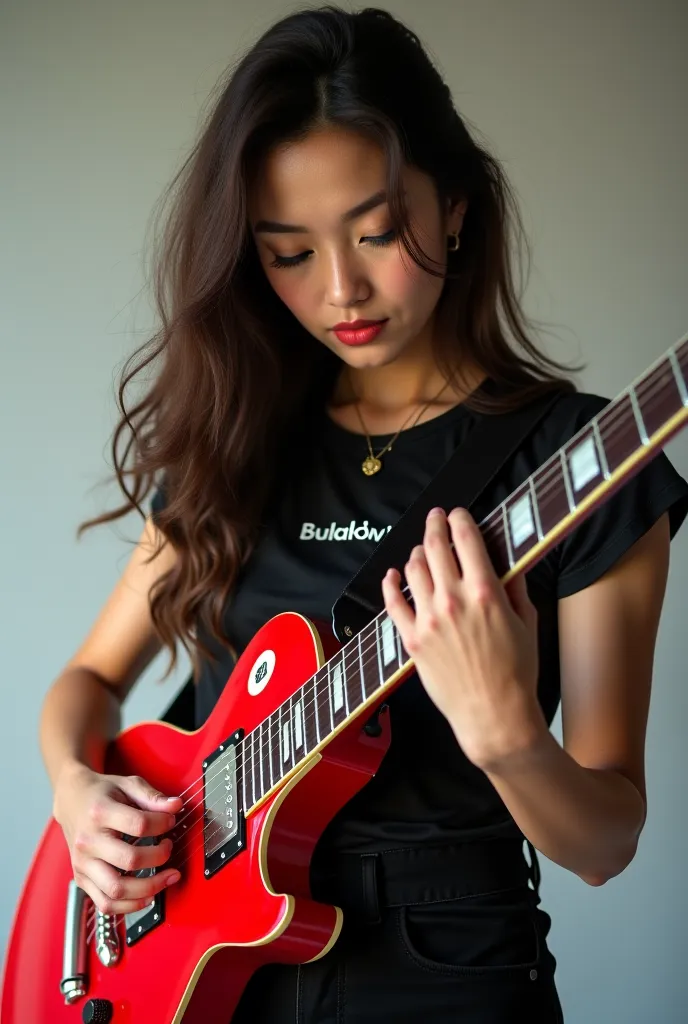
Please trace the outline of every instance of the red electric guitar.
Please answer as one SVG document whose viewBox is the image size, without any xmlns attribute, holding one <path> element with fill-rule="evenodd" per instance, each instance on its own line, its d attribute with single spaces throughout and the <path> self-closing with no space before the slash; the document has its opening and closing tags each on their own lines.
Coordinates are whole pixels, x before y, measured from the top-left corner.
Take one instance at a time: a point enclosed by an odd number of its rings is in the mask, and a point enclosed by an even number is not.
<svg viewBox="0 0 688 1024">
<path fill-rule="evenodd" d="M 258 632 L 240 658 L 213 713 L 201 729 L 190 733 L 162 723 L 139 724 L 122 732 L 110 746 L 106 772 L 141 775 L 165 793 L 182 795 L 185 805 L 171 834 L 175 848 L 170 863 L 182 868 L 181 882 L 157 896 L 146 909 L 117 919 L 101 914 L 75 883 L 61 827 L 52 819 L 43 835 L 23 887 L 9 943 L 0 1006 L 1 1024 L 70 1024 L 81 1020 L 122 1024 L 227 1024 L 253 971 L 266 962 L 306 962 L 322 956 L 336 943 L 342 924 L 341 909 L 311 900 L 308 881 L 310 856 L 330 818 L 374 775 L 390 743 L 389 722 L 381 715 L 379 736 L 361 728 L 380 704 L 414 669 L 393 624 L 384 611 L 343 647 L 297 613 L 278 614 Z M 479 525 L 495 565 L 504 581 L 527 570 L 648 461 L 688 421 L 688 336 L 661 358 L 634 384 L 587 424 Z"/>
</svg>

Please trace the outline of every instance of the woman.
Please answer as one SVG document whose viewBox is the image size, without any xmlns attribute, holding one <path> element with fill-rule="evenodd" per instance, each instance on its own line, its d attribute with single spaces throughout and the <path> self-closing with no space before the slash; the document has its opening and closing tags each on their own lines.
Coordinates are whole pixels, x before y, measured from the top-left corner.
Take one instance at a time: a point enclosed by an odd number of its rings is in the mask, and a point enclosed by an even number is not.
<svg viewBox="0 0 688 1024">
<path fill-rule="evenodd" d="M 98 523 L 140 507 L 156 484 L 151 513 L 128 566 L 87 637 L 47 694 L 41 721 L 42 747 L 77 880 L 101 911 L 120 914 L 139 909 L 179 875 L 166 867 L 171 843 L 131 849 L 118 833 L 159 834 L 169 829 L 182 800 L 164 799 L 145 780 L 102 775 L 104 749 L 118 727 L 120 705 L 159 648 L 184 644 L 194 661 L 196 726 L 207 718 L 243 648 L 263 622 L 287 609 L 321 620 L 375 545 L 481 419 L 557 390 L 557 402 L 484 493 L 473 514 L 479 521 L 606 404 L 598 396 L 579 394 L 534 344 L 518 300 L 509 260 L 518 215 L 500 165 L 471 136 L 415 35 L 384 11 L 325 8 L 292 14 L 267 31 L 229 77 L 177 181 L 158 264 L 157 291 L 162 327 L 124 375 L 113 455 L 125 503 Z M 670 538 L 687 514 L 688 488 L 662 454 L 519 581 L 501 588 L 472 517 L 460 509 L 434 511 L 401 576 L 391 570 L 381 583 L 382 598 L 418 670 L 388 701 L 393 741 L 377 775 L 332 821 L 318 845 L 311 870 L 314 896 L 345 907 L 344 934 L 324 959 L 302 966 L 269 965 L 252 976 L 234 1021 L 511 1021 L 561 1021 L 547 934 L 551 919 L 539 906 L 536 849 L 594 886 L 621 872 L 632 860 L 645 817 L 643 753 L 655 640 L 667 574 Z M 133 408 L 125 408 L 125 386 L 153 363 L 158 373 Z M 561 695 L 565 747 L 548 732 Z M 145 879 L 120 874 L 152 866 L 159 872 Z M 414 607 L 401 594 L 407 582 Z"/>
</svg>

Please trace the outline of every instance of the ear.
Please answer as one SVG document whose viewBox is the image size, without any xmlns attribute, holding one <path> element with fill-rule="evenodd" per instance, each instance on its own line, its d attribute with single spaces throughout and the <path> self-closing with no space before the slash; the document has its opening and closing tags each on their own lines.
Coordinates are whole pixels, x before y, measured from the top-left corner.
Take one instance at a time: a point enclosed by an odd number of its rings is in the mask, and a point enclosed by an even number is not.
<svg viewBox="0 0 688 1024">
<path fill-rule="evenodd" d="M 452 233 L 456 231 L 461 231 L 464 218 L 468 205 L 468 199 L 462 199 L 453 203 L 448 199 L 446 205 L 446 225 L 447 233 Z"/>
</svg>

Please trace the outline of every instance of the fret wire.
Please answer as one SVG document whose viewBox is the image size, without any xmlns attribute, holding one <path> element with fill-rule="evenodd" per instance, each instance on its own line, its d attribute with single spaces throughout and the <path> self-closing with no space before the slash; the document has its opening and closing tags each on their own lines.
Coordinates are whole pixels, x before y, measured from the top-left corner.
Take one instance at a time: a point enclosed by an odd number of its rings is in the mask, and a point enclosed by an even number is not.
<svg viewBox="0 0 688 1024">
<path fill-rule="evenodd" d="M 305 736 L 303 708 L 303 689 L 302 687 L 296 692 L 297 699 L 294 705 L 294 715 L 295 753 L 300 747 L 301 751 L 300 758 L 305 752 Z M 296 742 L 300 735 L 301 743 Z"/>
<path fill-rule="evenodd" d="M 364 679 L 364 691 L 366 695 L 366 700 L 378 688 L 378 684 L 373 686 L 370 680 L 370 695 L 368 692 L 369 682 L 366 675 L 366 671 L 371 667 L 367 659 L 369 653 L 371 648 L 370 623 L 360 632 L 361 642 L 365 641 L 366 645 L 366 659 L 361 649 L 361 663 L 362 675 Z"/>
<path fill-rule="evenodd" d="M 288 720 L 290 735 L 290 743 L 291 767 L 294 767 L 296 763 L 296 739 L 294 723 L 294 710 L 293 699 L 294 695 L 292 694 L 288 700 Z"/>
<path fill-rule="evenodd" d="M 344 695 L 344 701 L 345 717 L 349 717 L 350 712 L 347 679 L 345 665 L 344 650 L 342 649 L 340 661 L 341 669 L 341 676 Z"/>
<path fill-rule="evenodd" d="M 398 628 L 394 625 L 394 631 L 396 640 L 397 650 L 398 664 L 400 668 L 404 662 L 402 648 L 401 637 Z"/>
<path fill-rule="evenodd" d="M 360 681 L 362 697 L 362 703 L 365 703 L 366 699 L 364 672 L 362 654 L 361 640 L 362 630 L 357 634 L 358 644 L 358 652 L 360 675 Z"/>
<path fill-rule="evenodd" d="M 314 708 L 315 725 L 316 735 L 316 745 L 319 745 L 321 741 L 318 707 L 318 696 L 317 671 L 313 678 Z"/>
<path fill-rule="evenodd" d="M 611 474 L 610 473 L 607 461 L 606 453 L 600 432 L 598 419 L 597 416 L 592 419 L 593 433 L 598 451 L 598 457 L 605 479 L 609 479 Z"/>
<path fill-rule="evenodd" d="M 314 676 L 311 676 L 302 687 L 303 697 L 303 709 L 302 713 L 304 732 L 304 753 L 309 754 L 318 744 L 315 710 L 314 685 Z"/>
<path fill-rule="evenodd" d="M 506 501 L 501 504 L 502 516 L 502 521 L 504 532 L 507 549 L 507 556 L 509 563 L 509 567 L 512 567 L 515 563 L 510 532 L 509 522 L 508 522 L 506 506 Z"/>
<path fill-rule="evenodd" d="M 302 710 L 298 713 L 301 720 L 301 731 L 303 734 L 303 753 L 308 754 L 308 727 L 306 723 L 306 696 L 307 682 L 298 688 L 301 695 L 298 699 Z"/>
<path fill-rule="evenodd" d="M 280 713 L 279 708 L 271 715 L 271 736 L 273 739 L 271 742 L 271 763 L 273 766 L 273 784 L 280 781 L 282 777 L 281 756 L 280 727 Z"/>
<path fill-rule="evenodd" d="M 326 683 L 327 689 L 330 724 L 329 731 L 333 732 L 335 727 L 333 703 L 333 698 L 330 673 L 330 665 L 328 661 L 326 667 Z"/>
<path fill-rule="evenodd" d="M 345 695 L 345 702 L 347 717 L 350 715 L 352 708 L 358 707 L 356 700 L 356 695 L 350 692 L 350 686 L 352 682 L 349 678 L 349 668 L 347 664 L 347 654 L 348 644 L 342 647 L 341 655 L 343 680 Z"/>
<path fill-rule="evenodd" d="M 639 404 L 634 386 L 629 389 L 629 395 L 639 435 L 644 445 L 648 445 L 649 441 Z"/>
<path fill-rule="evenodd" d="M 250 738 L 251 754 L 251 762 L 252 766 L 251 773 L 251 792 L 253 804 L 257 802 L 257 788 L 256 784 L 258 779 L 258 767 L 256 763 L 256 751 L 257 729 L 249 734 Z"/>
<path fill-rule="evenodd" d="M 334 732 L 334 723 L 333 700 L 330 672 L 329 660 L 324 667 L 325 669 L 326 683 L 329 717 L 330 720 L 328 733 Z"/>
<path fill-rule="evenodd" d="M 263 723 L 261 722 L 258 728 L 258 756 L 260 772 L 260 796 L 261 798 L 266 791 L 264 784 L 263 767 L 263 757 L 262 742 L 263 744 L 262 727 Z"/>
<path fill-rule="evenodd" d="M 252 740 L 251 743 L 252 771 L 251 769 L 252 783 L 252 787 L 251 785 L 253 803 L 255 804 L 258 798 L 256 790 L 256 784 L 258 776 L 258 772 L 256 764 L 256 744 L 257 736 L 255 731 L 251 733 Z"/>
<path fill-rule="evenodd" d="M 320 740 L 326 738 L 332 730 L 332 726 L 330 712 L 329 688 L 327 684 L 327 669 L 323 673 L 322 667 L 316 675 L 317 696 L 316 697 L 316 713 L 318 717 L 318 728 Z M 321 716 L 325 717 L 323 722 Z"/>
<path fill-rule="evenodd" d="M 270 782 L 270 789 L 274 787 L 272 756 L 272 715 L 269 715 L 267 719 L 267 753 Z"/>
<path fill-rule="evenodd" d="M 532 475 L 528 479 L 529 490 L 538 539 L 541 542 L 544 536 L 541 523 L 538 503 L 534 485 L 534 479 Z"/>
<path fill-rule="evenodd" d="M 286 775 L 288 771 L 289 751 L 289 729 L 288 722 L 284 724 L 284 703 L 280 708 L 280 768 L 282 776 Z"/>
<path fill-rule="evenodd" d="M 672 348 L 669 352 L 669 359 L 671 363 L 675 379 L 683 405 L 688 405 L 688 388 L 684 380 L 683 375 L 676 353 L 675 349 Z"/>
<path fill-rule="evenodd" d="M 568 471 L 567 460 L 563 447 L 559 452 L 561 468 L 570 512 L 574 512 L 576 507 Z"/>
<path fill-rule="evenodd" d="M 292 694 L 288 700 L 288 717 L 290 732 L 291 753 L 292 767 L 296 764 L 297 753 L 296 746 L 295 710 L 294 698 L 296 694 Z"/>
<path fill-rule="evenodd" d="M 375 638 L 374 642 L 375 646 L 375 651 L 378 667 L 378 674 L 380 681 L 380 687 L 384 684 L 385 680 L 384 669 L 382 659 L 382 652 L 381 633 L 378 620 L 374 619 L 375 633 Z"/>
<path fill-rule="evenodd" d="M 241 744 L 243 756 L 242 775 L 243 807 L 244 812 L 246 812 L 248 808 L 247 795 L 247 737 L 244 737 Z"/>
</svg>

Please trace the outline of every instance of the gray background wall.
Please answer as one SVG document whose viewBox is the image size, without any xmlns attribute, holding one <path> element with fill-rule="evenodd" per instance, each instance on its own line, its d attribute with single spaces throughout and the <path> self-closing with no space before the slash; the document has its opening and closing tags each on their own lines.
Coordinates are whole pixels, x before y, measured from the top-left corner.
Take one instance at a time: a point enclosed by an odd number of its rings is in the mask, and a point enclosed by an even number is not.
<svg viewBox="0 0 688 1024">
<path fill-rule="evenodd" d="M 4 948 L 23 875 L 52 805 L 35 738 L 39 706 L 48 686 L 86 631 L 126 560 L 138 523 L 134 520 L 73 540 L 76 522 L 100 509 L 113 492 L 92 487 L 104 476 L 107 437 L 114 420 L 113 381 L 120 361 L 146 333 L 153 319 L 143 288 L 142 251 L 149 211 L 194 137 L 200 107 L 225 65 L 290 5 L 262 0 L 249 5 L 211 0 L 123 0 L 115 5 L 97 0 L 5 0 L 0 12 L 1 261 L 0 466 L 0 633 L 3 647 L 0 701 L 0 796 L 3 810 L 0 851 L 0 948 Z M 589 363 L 581 382 L 587 390 L 614 395 L 687 330 L 688 201 L 685 185 L 688 162 L 687 7 L 683 0 L 424 0 L 398 0 L 388 6 L 419 32 L 448 77 L 460 110 L 485 134 L 519 192 L 535 255 L 526 308 L 555 326 L 547 345 L 555 355 Z M 657 658 L 648 744 L 649 819 L 636 860 L 622 876 L 596 890 L 548 862 L 544 866 L 544 899 L 555 921 L 551 935 L 568 1022 L 677 1023 L 685 1019 L 688 982 L 680 950 L 686 949 L 685 810 L 688 633 L 685 628 L 688 534 L 685 528 L 675 545 Z M 126 723 L 158 715 L 175 687 L 156 685 L 157 664 L 141 683 L 126 708 Z M 671 443 L 668 453 L 688 476 L 688 438 Z"/>
</svg>

